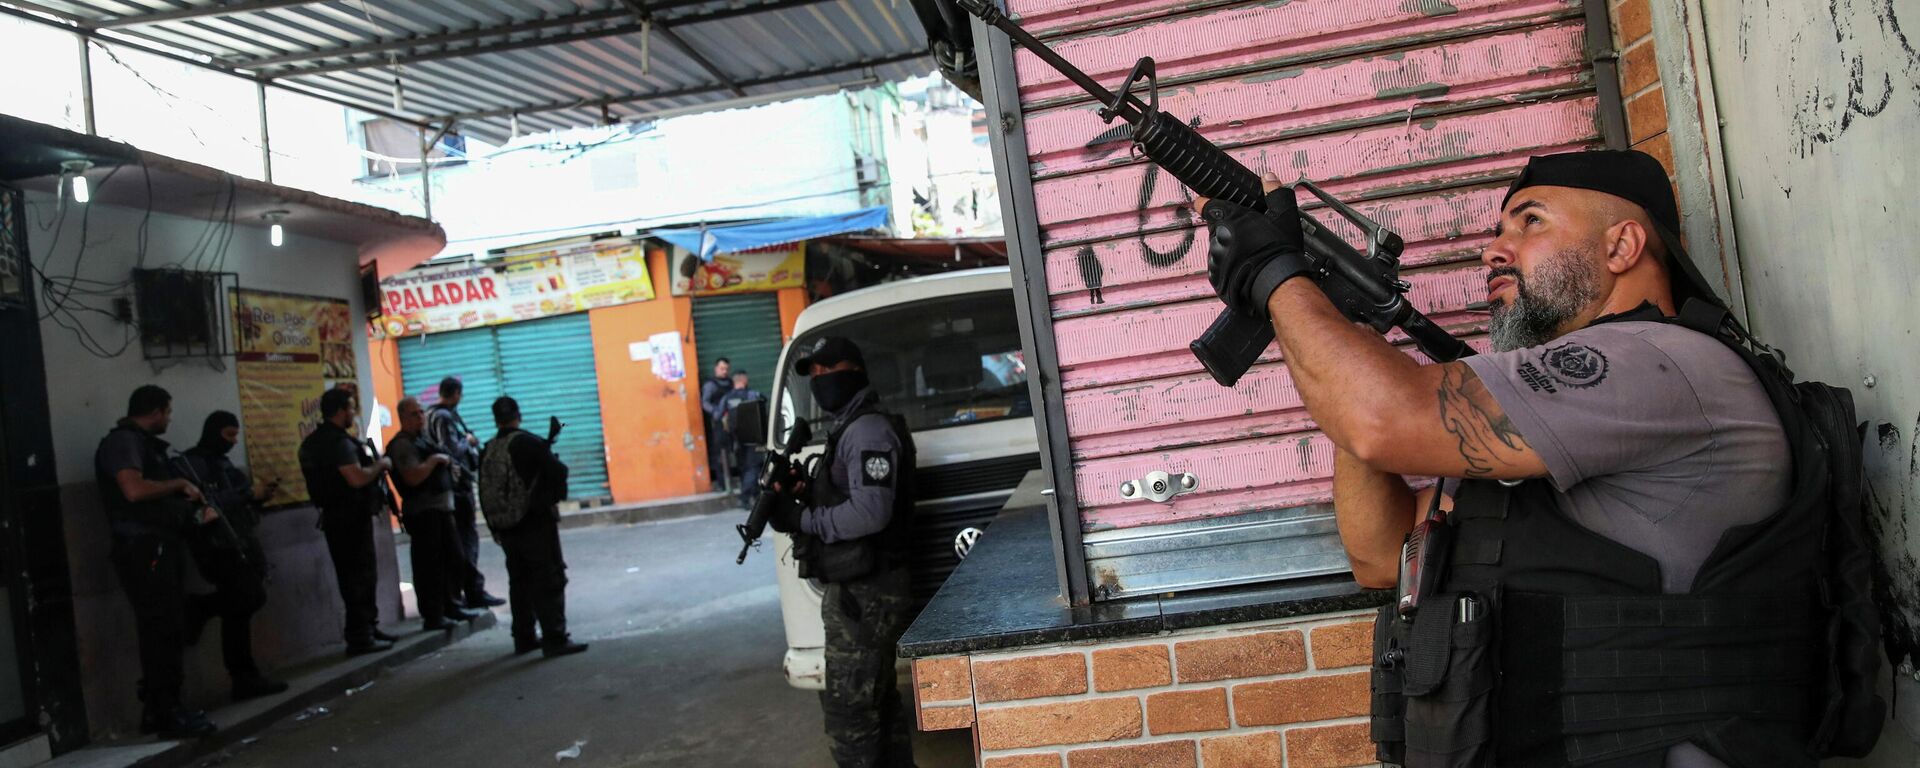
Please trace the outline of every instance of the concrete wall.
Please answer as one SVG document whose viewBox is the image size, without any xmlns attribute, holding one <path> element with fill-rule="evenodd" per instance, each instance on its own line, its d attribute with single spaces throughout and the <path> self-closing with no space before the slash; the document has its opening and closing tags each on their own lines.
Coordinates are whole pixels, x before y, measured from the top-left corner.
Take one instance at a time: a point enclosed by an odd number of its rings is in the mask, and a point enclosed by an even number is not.
<svg viewBox="0 0 1920 768">
<path fill-rule="evenodd" d="M 1866 455 L 1872 494 L 1867 520 L 1880 552 L 1890 646 L 1907 664 L 1897 679 L 1900 710 L 1870 765 L 1920 765 L 1920 712 L 1912 658 L 1920 628 L 1920 403 L 1920 319 L 1913 310 L 1920 269 L 1913 245 L 1916 229 L 1915 185 L 1920 183 L 1920 146 L 1913 129 L 1920 120 L 1920 55 L 1900 28 L 1920 26 L 1920 7 L 1908 2 L 1761 3 L 1703 0 L 1704 35 L 1716 96 L 1732 214 L 1752 331 L 1787 351 L 1789 366 L 1800 376 L 1851 388 L 1866 428 Z"/>
<path fill-rule="evenodd" d="M 1786 351 L 1788 364 L 1801 377 L 1851 388 L 1863 423 L 1871 492 L 1867 521 L 1881 560 L 1877 579 L 1896 671 L 1882 680 L 1889 702 L 1910 703 L 1920 692 L 1911 657 L 1920 631 L 1920 535 L 1913 527 L 1919 511 L 1920 363 L 1912 353 L 1919 324 L 1911 308 L 1920 271 L 1912 252 L 1914 163 L 1920 159 L 1910 128 L 1920 116 L 1920 58 L 1901 29 L 1900 12 L 1914 17 L 1912 3 L 1849 1 L 1821 4 L 1739 2 L 1735 0 L 1622 0 L 1612 5 L 1631 135 L 1638 145 L 1662 157 L 1675 174 L 1689 247 L 1704 270 L 1721 269 L 1728 295 L 1758 337 Z M 1920 765 L 1920 709 L 1896 706 L 1876 751 L 1863 761 L 1835 760 L 1832 764 L 1888 766 Z"/>
<path fill-rule="evenodd" d="M 132 388 L 151 381 L 174 395 L 174 425 L 166 438 L 182 450 L 196 440 L 203 417 L 214 408 L 240 412 L 233 360 L 181 362 L 160 368 L 143 360 L 137 343 L 104 360 L 83 349 L 73 333 L 56 323 L 79 324 L 113 351 L 127 335 L 125 327 L 109 316 L 78 311 L 42 323 L 49 402 L 72 581 L 83 683 L 90 727 L 96 739 L 133 733 L 139 720 L 133 685 L 139 676 L 132 614 L 107 561 L 109 534 L 93 475 L 92 457 L 99 440 L 123 413 Z M 336 651 L 341 641 L 342 614 L 333 571 L 311 507 L 269 512 L 260 532 L 273 568 L 267 608 L 254 619 L 256 656 L 268 670 L 285 668 Z M 29 194 L 30 244 L 36 266 L 58 281 L 70 275 L 112 284 L 126 281 L 140 256 L 143 211 L 99 205 L 70 207 L 56 235 L 55 198 Z M 270 248 L 265 228 L 246 224 L 235 227 L 220 260 L 218 242 L 200 264 L 237 273 L 240 287 L 347 299 L 359 314 L 356 250 L 353 246 L 290 235 L 284 248 Z M 145 240 L 145 265 L 192 264 L 208 221 L 153 213 Z M 218 659 L 217 626 L 188 656 L 188 701 L 208 706 L 224 699 L 228 681 Z M 383 621 L 398 621 L 400 607 L 392 537 L 383 533 L 378 538 L 381 565 L 380 598 Z M 356 347 L 362 391 L 372 391 L 366 344 Z M 110 307 L 107 297 L 75 297 L 84 306 Z M 138 184 L 137 170 L 128 170 L 109 184 Z"/>
</svg>

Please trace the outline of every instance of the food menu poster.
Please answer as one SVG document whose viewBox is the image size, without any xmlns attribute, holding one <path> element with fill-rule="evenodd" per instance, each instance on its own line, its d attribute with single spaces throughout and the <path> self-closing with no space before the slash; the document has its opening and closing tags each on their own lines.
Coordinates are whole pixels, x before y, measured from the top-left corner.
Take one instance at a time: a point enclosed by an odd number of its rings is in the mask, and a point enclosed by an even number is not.
<svg viewBox="0 0 1920 768">
<path fill-rule="evenodd" d="M 617 244 L 594 244 L 523 254 L 492 262 L 465 261 L 410 270 L 381 280 L 382 314 L 377 328 L 389 338 L 521 321 L 653 299 L 654 291 L 643 248 L 623 241 Z"/>
<path fill-rule="evenodd" d="M 236 367 L 248 468 L 258 491 L 277 480 L 277 492 L 266 504 L 279 507 L 308 501 L 298 462 L 298 447 L 319 421 L 318 402 L 323 392 L 335 386 L 357 387 L 357 365 L 351 336 L 355 326 L 349 303 L 339 299 L 237 289 L 231 293 L 235 327 Z"/>
<path fill-rule="evenodd" d="M 707 296 L 766 291 L 802 287 L 805 276 L 805 243 L 800 243 L 753 251 L 714 255 L 710 261 L 702 262 L 694 253 L 678 248 L 673 249 L 675 269 L 672 285 L 672 295 Z"/>
</svg>

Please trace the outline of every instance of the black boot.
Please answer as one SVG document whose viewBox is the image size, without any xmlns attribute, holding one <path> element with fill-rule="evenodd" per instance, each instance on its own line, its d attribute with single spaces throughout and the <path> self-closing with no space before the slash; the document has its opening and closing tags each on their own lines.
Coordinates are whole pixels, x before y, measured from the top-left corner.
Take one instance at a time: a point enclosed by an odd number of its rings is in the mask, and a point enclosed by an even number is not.
<svg viewBox="0 0 1920 768">
<path fill-rule="evenodd" d="M 363 639 L 349 642 L 345 650 L 347 656 L 356 656 L 382 652 L 390 650 L 394 647 L 394 642 L 376 639 Z"/>
<path fill-rule="evenodd" d="M 464 602 L 467 608 L 482 608 L 504 606 L 508 601 L 483 591 L 476 594 L 468 594 Z"/>
<path fill-rule="evenodd" d="M 553 658 L 580 653 L 588 649 L 588 644 L 575 642 L 568 638 L 564 637 L 557 643 L 545 643 L 542 650 L 544 658 Z"/>
<path fill-rule="evenodd" d="M 207 719 L 202 712 L 176 706 L 163 708 L 149 708 L 143 714 L 141 731 L 145 733 L 152 733 L 164 740 L 203 738 L 217 732 L 217 727 Z"/>
</svg>

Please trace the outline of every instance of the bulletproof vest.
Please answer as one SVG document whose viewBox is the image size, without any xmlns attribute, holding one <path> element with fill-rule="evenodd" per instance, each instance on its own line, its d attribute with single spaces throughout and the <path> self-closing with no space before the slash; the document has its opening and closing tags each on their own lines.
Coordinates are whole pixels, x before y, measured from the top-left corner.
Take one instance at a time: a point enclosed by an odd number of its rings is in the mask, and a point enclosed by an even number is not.
<svg viewBox="0 0 1920 768">
<path fill-rule="evenodd" d="M 1456 492 L 1454 511 L 1407 549 L 1439 574 L 1408 617 L 1390 603 L 1376 621 L 1372 732 L 1381 761 L 1409 767 L 1606 765 L 1610 768 L 1661 768 L 1667 748 L 1690 741 L 1734 768 L 1815 765 L 1819 756 L 1870 751 L 1884 713 L 1871 685 L 1877 672 L 1877 624 L 1866 595 L 1857 490 L 1846 487 L 1861 474 L 1845 392 L 1816 384 L 1796 385 L 1775 358 L 1755 354 L 1726 332 L 1724 310 L 1706 314 L 1690 303 L 1685 324 L 1729 343 L 1754 370 L 1780 417 L 1792 455 L 1792 494 L 1784 507 L 1756 523 L 1732 527 L 1722 536 L 1686 594 L 1664 594 L 1657 561 L 1581 526 L 1560 510 L 1548 481 L 1464 481 Z M 1616 320 L 1664 320 L 1643 310 Z"/>
<path fill-rule="evenodd" d="M 446 465 L 434 468 L 419 484 L 408 484 L 400 473 L 396 472 L 392 475 L 395 485 L 404 496 L 425 493 L 443 493 L 453 490 L 451 471 Z M 396 434 L 395 440 L 405 440 L 413 444 L 417 456 L 423 461 L 436 454 L 445 454 L 452 458 L 457 458 L 449 451 L 422 435 L 403 433 Z"/>
<path fill-rule="evenodd" d="M 351 487 L 335 466 L 328 466 L 321 453 L 330 444 L 341 441 L 354 442 L 349 434 L 335 425 L 323 421 L 302 442 L 298 451 L 299 464 L 311 501 L 323 510 L 343 512 L 371 506 L 370 491 L 374 484 L 358 489 Z M 355 456 L 359 455 L 356 444 Z"/>
<path fill-rule="evenodd" d="M 193 513 L 192 505 L 177 495 L 170 495 L 139 502 L 129 501 L 121 491 L 117 479 L 100 473 L 96 465 L 96 481 L 105 501 L 110 527 L 114 532 L 127 535 L 148 534 L 177 534 L 173 527 L 156 525 L 157 520 L 177 518 L 185 523 Z M 120 422 L 109 434 L 127 431 L 136 434 L 143 442 L 141 476 L 149 481 L 169 481 L 177 477 L 166 455 L 166 443 L 153 435 L 127 422 Z"/>
<path fill-rule="evenodd" d="M 869 403 L 850 414 L 829 434 L 821 459 L 815 464 L 810 482 L 812 507 L 826 507 L 843 503 L 848 497 L 834 472 L 840 438 L 856 422 L 865 418 L 879 417 L 887 420 L 901 446 L 894 470 L 894 502 L 887 526 L 879 532 L 856 540 L 828 544 L 804 533 L 796 538 L 797 557 L 801 562 L 802 577 L 834 582 L 850 580 L 879 570 L 907 565 L 913 522 L 913 487 L 917 454 L 910 431 L 902 417 L 879 410 L 876 404 Z"/>
</svg>

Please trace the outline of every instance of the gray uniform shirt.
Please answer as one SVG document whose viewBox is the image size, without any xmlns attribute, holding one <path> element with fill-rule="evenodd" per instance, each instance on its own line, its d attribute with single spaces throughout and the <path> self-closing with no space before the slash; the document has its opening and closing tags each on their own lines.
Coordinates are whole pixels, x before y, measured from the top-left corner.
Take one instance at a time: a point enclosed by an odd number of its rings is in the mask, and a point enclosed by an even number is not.
<svg viewBox="0 0 1920 768">
<path fill-rule="evenodd" d="M 855 539 L 881 532 L 891 520 L 900 471 L 902 446 L 883 414 L 871 413 L 857 418 L 839 437 L 828 481 L 847 498 L 844 502 L 832 506 L 809 508 L 801 516 L 801 529 L 829 543 Z M 847 409 L 848 413 L 856 411 L 873 395 L 869 390 L 856 396 Z"/>
<path fill-rule="evenodd" d="M 1784 506 L 1790 494 L 1790 450 L 1776 413 L 1753 371 L 1722 342 L 1680 326 L 1658 322 L 1622 321 L 1583 328 L 1542 346 L 1472 357 L 1465 360 L 1547 467 L 1559 507 L 1582 526 L 1658 561 L 1666 593 L 1685 593 L 1726 529 L 1759 521 Z M 1668 751 L 1669 768 L 1708 768 L 1722 764 L 1689 743 Z"/>
<path fill-rule="evenodd" d="M 431 456 L 423 454 L 417 441 L 403 431 L 387 444 L 387 456 L 393 461 L 396 480 L 425 462 Z M 394 484 L 401 490 L 402 501 L 408 512 L 442 510 L 454 510 L 454 496 L 450 489 L 434 491 L 424 489 L 408 490 L 403 480 Z M 430 475 L 421 485 L 430 485 L 432 481 Z"/>
</svg>

